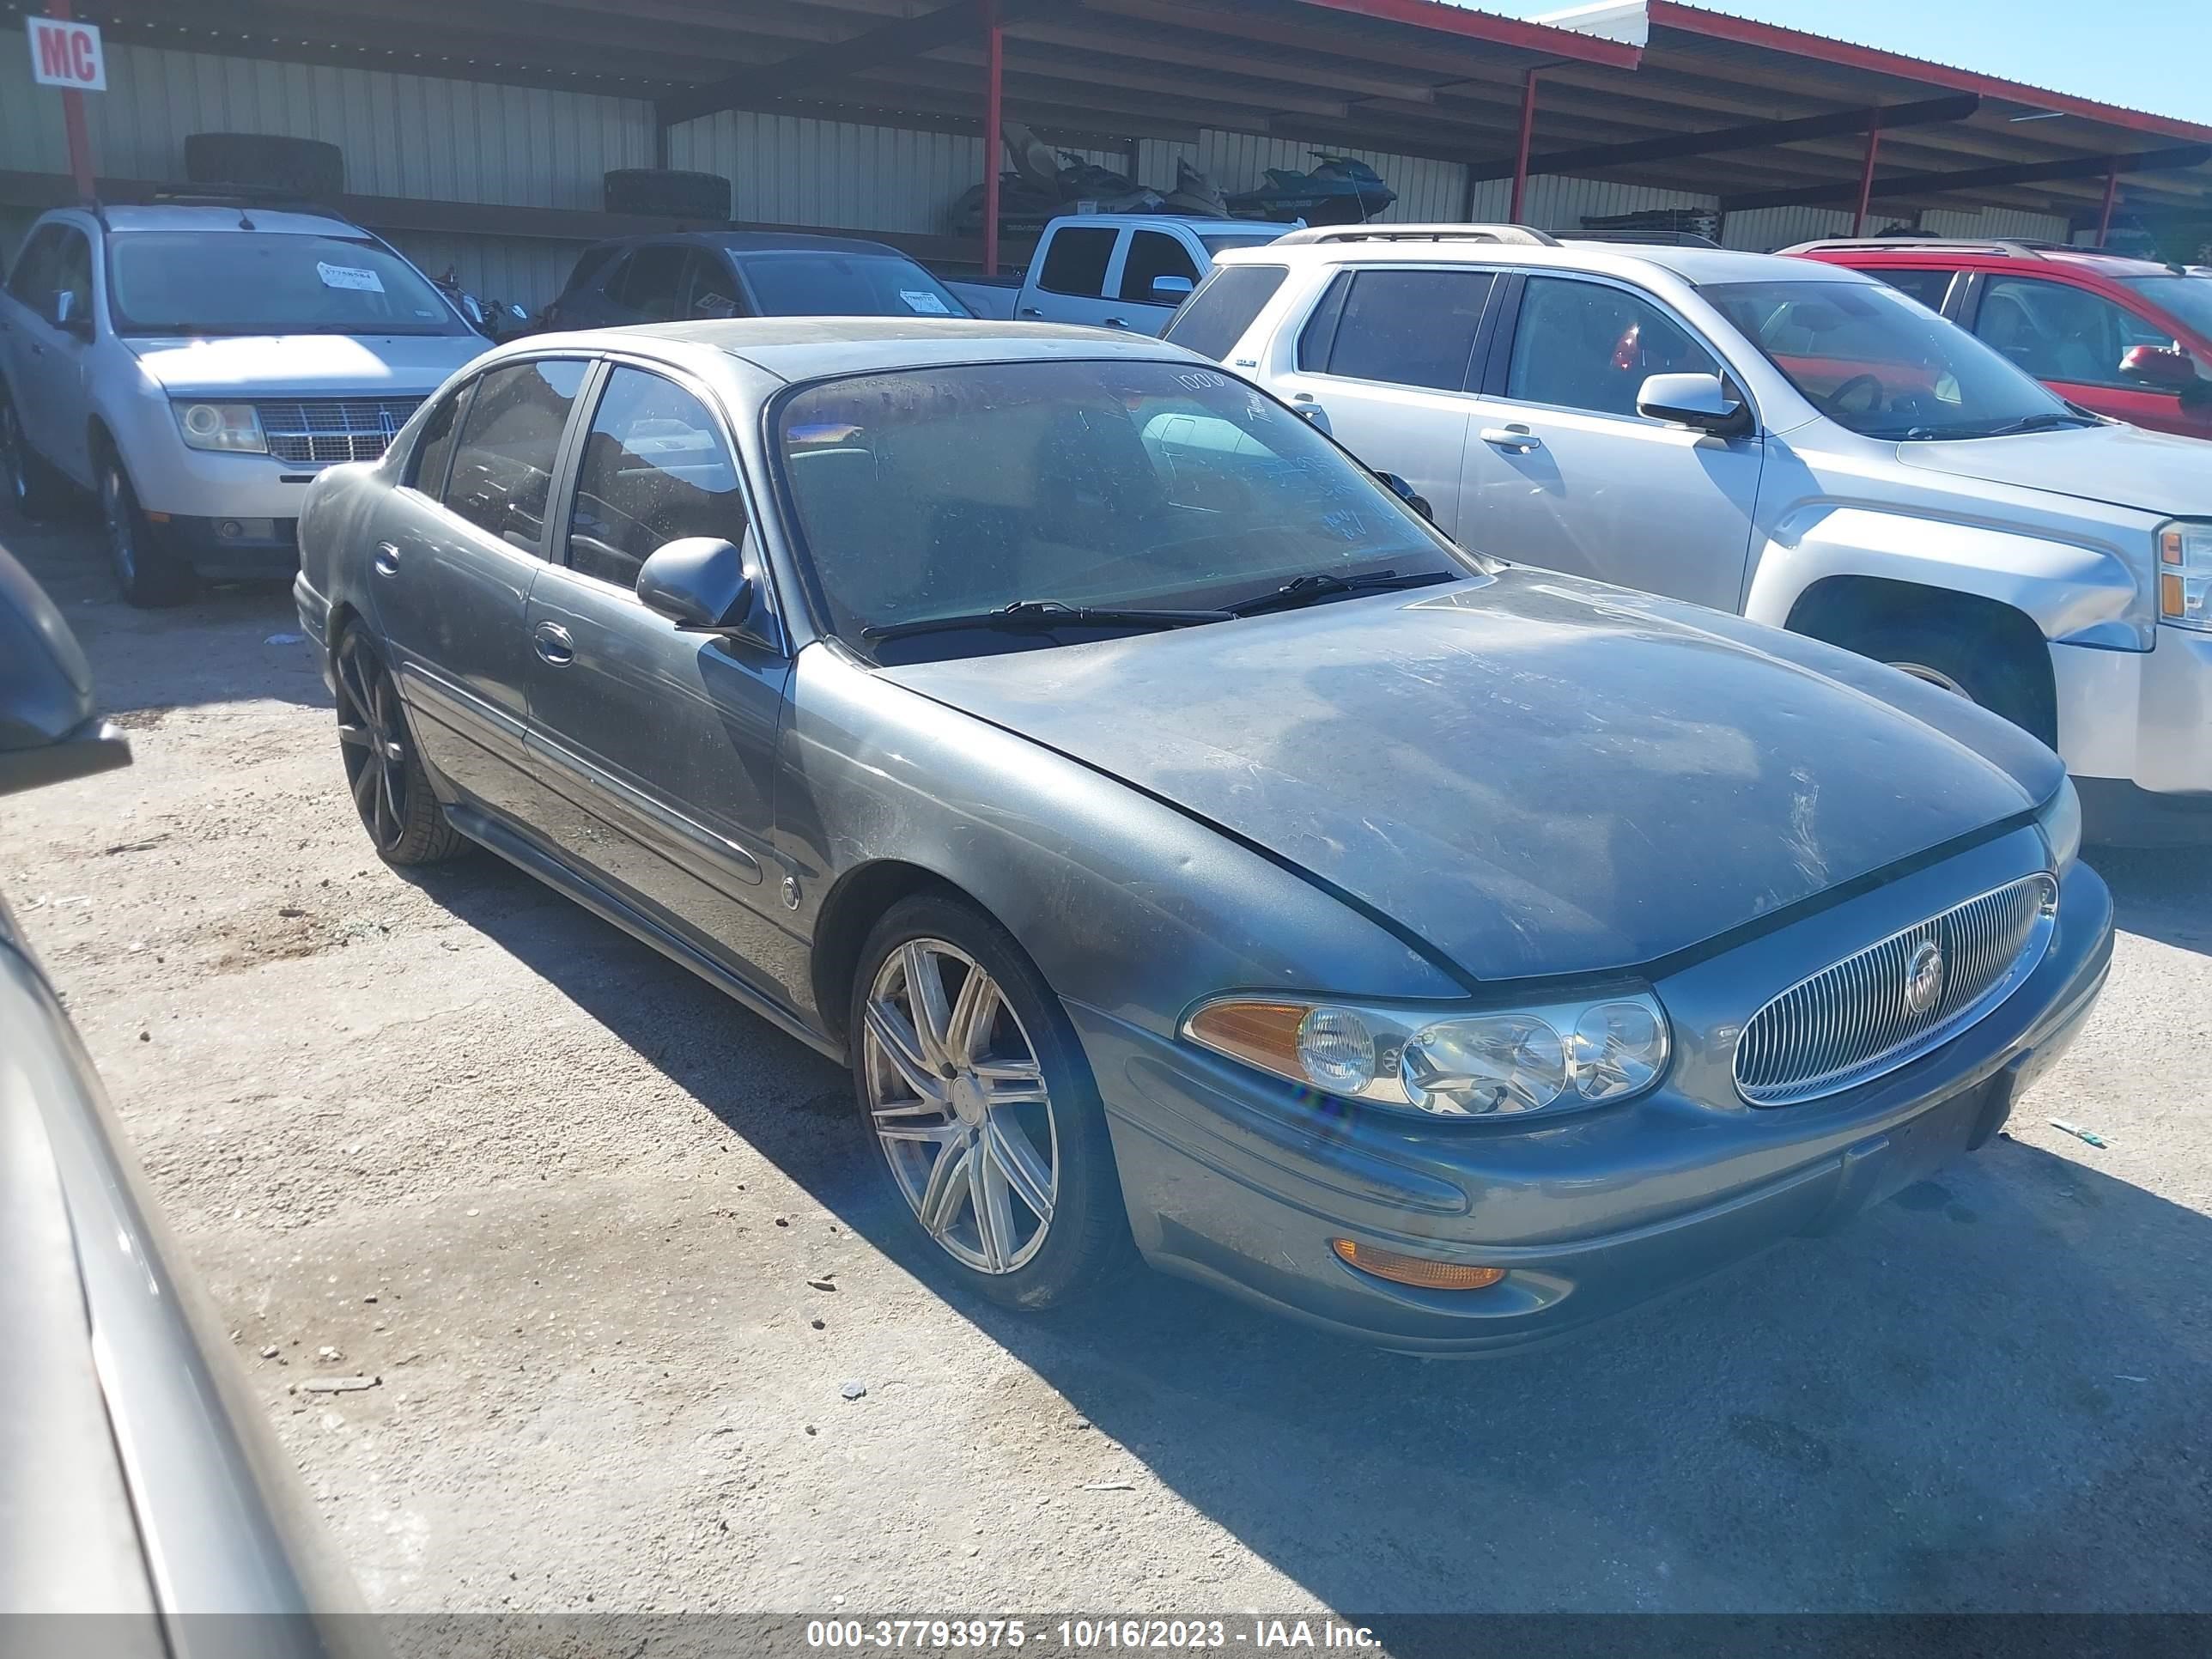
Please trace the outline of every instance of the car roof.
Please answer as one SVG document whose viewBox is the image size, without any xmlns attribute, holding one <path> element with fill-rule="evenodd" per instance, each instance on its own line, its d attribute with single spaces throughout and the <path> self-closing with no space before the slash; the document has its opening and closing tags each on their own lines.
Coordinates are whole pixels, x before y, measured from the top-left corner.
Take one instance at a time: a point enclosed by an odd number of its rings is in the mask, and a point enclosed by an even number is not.
<svg viewBox="0 0 2212 1659">
<path fill-rule="evenodd" d="M 868 239 L 767 231 L 693 230 L 612 239 L 597 245 L 599 248 L 618 251 L 649 243 L 673 243 L 716 248 L 732 252 L 829 252 L 908 257 L 892 246 Z"/>
<path fill-rule="evenodd" d="M 1808 263 L 1776 255 L 1711 248 L 1601 243 L 1570 243 L 1551 246 L 1480 240 L 1352 240 L 1227 250 L 1216 257 L 1218 264 L 1276 264 L 1287 261 L 1328 265 L 1461 263 L 1486 265 L 1510 264 L 1633 278 L 1656 267 L 1695 286 L 1741 282 L 1807 279 Z M 1838 280 L 1872 281 L 1844 266 L 1824 267 Z"/>
<path fill-rule="evenodd" d="M 270 209 L 249 204 L 216 205 L 156 204 L 149 205 L 119 205 L 103 208 L 100 214 L 109 232 L 122 233 L 143 230 L 187 230 L 213 233 L 246 232 L 332 235 L 363 240 L 368 234 L 361 228 L 333 214 L 308 210 Z"/>
<path fill-rule="evenodd" d="M 1033 359 L 1110 358 L 1204 362 L 1189 351 L 1152 337 L 1098 328 L 989 320 L 854 317 L 850 318 L 761 318 L 690 321 L 526 337 L 514 355 L 535 355 L 548 349 L 632 352 L 682 362 L 704 349 L 720 351 L 787 381 L 920 368 Z"/>
<path fill-rule="evenodd" d="M 2111 250 L 2006 241 L 1942 241 L 1899 240 L 1893 242 L 1817 243 L 1802 245 L 1806 256 L 1832 260 L 1867 255 L 1886 264 L 1955 267 L 1961 258 L 1992 259 L 2031 270 L 2039 265 L 2077 268 L 2114 277 L 2172 276 L 2187 274 L 2168 263 Z"/>
</svg>

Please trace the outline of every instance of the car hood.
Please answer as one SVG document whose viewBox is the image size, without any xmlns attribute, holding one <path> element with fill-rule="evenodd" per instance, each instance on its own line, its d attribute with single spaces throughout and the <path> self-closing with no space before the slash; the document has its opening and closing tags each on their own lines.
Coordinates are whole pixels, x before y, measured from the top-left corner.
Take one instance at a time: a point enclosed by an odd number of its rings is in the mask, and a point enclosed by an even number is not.
<svg viewBox="0 0 2212 1659">
<path fill-rule="evenodd" d="M 1478 980 L 1592 972 L 1648 964 L 1860 876 L 2022 812 L 2057 787 L 2059 763 L 2026 734 L 1936 689 L 1810 641 L 1670 602 L 1519 568 L 1447 589 L 1340 601 L 1298 611 L 1105 642 L 885 668 L 891 681 L 1056 749 L 1190 812 L 1389 918 Z"/>
<path fill-rule="evenodd" d="M 2167 516 L 2201 516 L 2212 513 L 2212 471 L 2204 441 L 2117 424 L 2020 434 L 2014 437 L 1899 444 L 1897 457 L 1905 465 L 1966 478 L 1993 482 Z"/>
<path fill-rule="evenodd" d="M 450 374 L 490 347 L 489 342 L 475 336 L 345 336 L 313 334 L 287 336 L 136 338 L 126 342 L 149 374 L 171 394 L 216 397 L 425 396 Z"/>
</svg>

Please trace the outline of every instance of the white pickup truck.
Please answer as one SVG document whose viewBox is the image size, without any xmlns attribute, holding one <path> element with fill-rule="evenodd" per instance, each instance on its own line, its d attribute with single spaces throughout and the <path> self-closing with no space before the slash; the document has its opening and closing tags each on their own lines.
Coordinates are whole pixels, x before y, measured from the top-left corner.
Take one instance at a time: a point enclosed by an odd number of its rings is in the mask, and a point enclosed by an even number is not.
<svg viewBox="0 0 2212 1659">
<path fill-rule="evenodd" d="M 1215 255 L 1229 248 L 1256 246 L 1273 240 L 1294 227 L 1257 221 L 1194 218 L 1172 216 L 1072 215 L 1048 222 L 1025 273 L 1020 276 L 947 279 L 945 284 L 980 318 L 1111 326 L 1157 336 L 1163 331 L 1176 307 L 1212 270 Z"/>
</svg>

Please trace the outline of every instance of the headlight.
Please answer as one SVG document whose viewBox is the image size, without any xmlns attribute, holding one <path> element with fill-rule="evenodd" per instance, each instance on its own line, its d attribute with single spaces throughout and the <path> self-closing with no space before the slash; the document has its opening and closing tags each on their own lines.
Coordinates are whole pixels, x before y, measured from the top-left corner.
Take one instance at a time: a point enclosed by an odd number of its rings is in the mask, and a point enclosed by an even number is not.
<svg viewBox="0 0 2212 1659">
<path fill-rule="evenodd" d="M 266 453 L 267 447 L 254 405 L 248 404 L 177 403 L 173 406 L 186 445 L 200 450 Z"/>
<path fill-rule="evenodd" d="M 2082 815 L 2077 792 L 2070 778 L 2064 778 L 2059 787 L 2038 814 L 2038 823 L 2050 848 L 2054 870 L 2063 872 L 2078 857 L 2081 841 Z"/>
<path fill-rule="evenodd" d="M 2157 533 L 2159 556 L 2159 612 L 2160 620 L 2172 625 L 2202 630 L 2212 630 L 2212 524 L 2177 521 L 2163 526 Z"/>
<path fill-rule="evenodd" d="M 1204 1004 L 1185 1019 L 1182 1034 L 1195 1043 L 1290 1081 L 1352 1099 L 1445 1116 L 1501 1117 L 1625 1100 L 1652 1088 L 1666 1069 L 1670 1038 L 1665 1014 L 1650 992 L 1635 991 L 1593 999 L 1504 1010 L 1461 1012 L 1307 999 L 1228 997 Z"/>
</svg>

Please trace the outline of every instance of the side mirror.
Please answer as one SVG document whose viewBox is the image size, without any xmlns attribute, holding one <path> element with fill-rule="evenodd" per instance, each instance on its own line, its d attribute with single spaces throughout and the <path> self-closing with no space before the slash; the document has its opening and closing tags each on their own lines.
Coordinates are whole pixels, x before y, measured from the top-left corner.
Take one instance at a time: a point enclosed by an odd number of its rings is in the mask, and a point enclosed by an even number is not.
<svg viewBox="0 0 2212 1659">
<path fill-rule="evenodd" d="M 1431 504 L 1426 499 L 1417 493 L 1408 481 L 1400 475 L 1387 471 L 1376 471 L 1375 477 L 1401 499 L 1429 522 L 1434 523 L 1434 514 Z"/>
<path fill-rule="evenodd" d="M 52 600 L 13 556 L 0 550 L 0 795 L 128 765 L 131 756 L 125 735 L 94 713 L 90 671 L 77 643 Z"/>
<path fill-rule="evenodd" d="M 679 630 L 719 634 L 777 649 L 776 642 L 756 614 L 755 592 L 738 547 L 724 538 L 684 538 L 663 544 L 647 559 L 635 582 L 638 597 L 650 610 L 672 621 Z"/>
<path fill-rule="evenodd" d="M 1176 276 L 1161 276 L 1154 277 L 1150 287 L 1151 300 L 1157 304 L 1178 305 L 1190 295 L 1195 288 L 1191 278 Z"/>
<path fill-rule="evenodd" d="M 56 328 L 88 340 L 92 333 L 91 315 L 76 311 L 76 294 L 70 289 L 59 289 L 53 294 L 52 307 L 52 319 Z"/>
<path fill-rule="evenodd" d="M 1749 429 L 1751 415 L 1747 405 L 1733 393 L 1720 376 L 1708 374 L 1666 374 L 1648 377 L 1639 390 L 1637 406 L 1639 413 L 1650 418 L 1684 424 L 1716 435 L 1732 435 Z"/>
<path fill-rule="evenodd" d="M 2198 378 L 2195 366 L 2187 353 L 2176 349 L 2139 345 L 2128 349 L 2120 360 L 2119 371 L 2124 377 L 2158 389 L 2179 391 L 2189 388 Z"/>
</svg>

